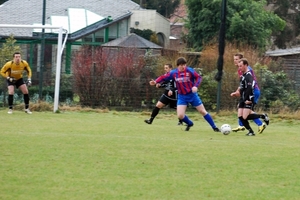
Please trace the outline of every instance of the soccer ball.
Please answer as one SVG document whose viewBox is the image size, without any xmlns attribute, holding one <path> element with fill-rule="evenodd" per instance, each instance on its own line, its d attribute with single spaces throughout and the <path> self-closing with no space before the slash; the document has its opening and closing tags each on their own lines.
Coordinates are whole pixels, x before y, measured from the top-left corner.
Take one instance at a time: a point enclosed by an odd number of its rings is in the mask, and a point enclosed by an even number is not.
<svg viewBox="0 0 300 200">
<path fill-rule="evenodd" d="M 231 126 L 228 124 L 223 124 L 221 127 L 221 132 L 225 135 L 226 135 L 230 134 L 231 130 Z"/>
</svg>

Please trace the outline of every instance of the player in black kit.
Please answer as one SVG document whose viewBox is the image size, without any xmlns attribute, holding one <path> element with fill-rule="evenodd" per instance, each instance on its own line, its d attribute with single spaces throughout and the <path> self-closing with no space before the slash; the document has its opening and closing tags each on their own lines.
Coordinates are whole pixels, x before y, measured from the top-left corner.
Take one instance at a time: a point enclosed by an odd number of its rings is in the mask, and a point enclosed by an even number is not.
<svg viewBox="0 0 300 200">
<path fill-rule="evenodd" d="M 248 120 L 260 118 L 264 119 L 268 124 L 269 120 L 269 119 L 267 114 L 263 114 L 251 113 L 252 111 L 254 100 L 253 86 L 254 84 L 252 75 L 248 67 L 248 62 L 246 58 L 241 58 L 238 63 L 239 69 L 243 74 L 240 78 L 240 82 L 239 91 L 240 98 L 238 108 L 238 118 L 249 132 L 245 135 L 248 136 L 255 136 L 255 134 L 248 121 Z M 232 92 L 231 96 L 235 96 L 233 94 Z"/>
<path fill-rule="evenodd" d="M 171 80 L 166 82 L 164 82 L 161 84 L 157 84 L 156 87 L 161 88 L 165 88 L 165 90 L 164 92 L 157 103 L 155 108 L 152 111 L 152 113 L 150 119 L 144 120 L 146 124 L 152 124 L 152 123 L 154 119 L 157 115 L 159 113 L 160 109 L 167 105 L 169 105 L 171 109 L 172 108 L 176 109 L 177 105 L 177 92 L 176 85 L 174 79 Z M 164 67 L 165 72 L 168 73 L 172 70 L 172 65 L 170 64 L 165 64 Z M 182 125 L 181 119 L 180 121 L 179 119 L 178 125 Z"/>
</svg>

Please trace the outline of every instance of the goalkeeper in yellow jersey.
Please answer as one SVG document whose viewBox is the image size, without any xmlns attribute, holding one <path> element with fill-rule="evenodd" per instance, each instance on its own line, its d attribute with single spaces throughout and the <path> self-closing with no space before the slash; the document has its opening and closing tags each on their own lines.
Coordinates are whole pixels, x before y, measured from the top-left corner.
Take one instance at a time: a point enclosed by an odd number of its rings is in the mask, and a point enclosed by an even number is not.
<svg viewBox="0 0 300 200">
<path fill-rule="evenodd" d="M 15 86 L 17 87 L 16 88 L 20 89 L 23 94 L 25 106 L 25 113 L 29 114 L 33 114 L 32 113 L 29 109 L 29 97 L 27 85 L 31 87 L 31 78 L 32 74 L 31 69 L 29 65 L 26 61 L 21 59 L 21 55 L 18 51 L 13 54 L 13 59 L 12 61 L 8 61 L 1 69 L 1 75 L 7 79 L 8 92 L 9 96 L 8 97 L 8 101 L 9 107 L 8 114 L 12 114 L 13 110 L 14 90 Z M 25 84 L 23 77 L 23 72 L 26 71 L 27 73 L 28 78 Z"/>
</svg>

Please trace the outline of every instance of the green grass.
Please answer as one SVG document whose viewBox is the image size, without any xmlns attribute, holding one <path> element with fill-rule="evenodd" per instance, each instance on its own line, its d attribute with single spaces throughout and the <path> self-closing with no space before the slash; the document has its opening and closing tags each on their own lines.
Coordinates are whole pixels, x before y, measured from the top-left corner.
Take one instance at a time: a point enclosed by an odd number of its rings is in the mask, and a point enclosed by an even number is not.
<svg viewBox="0 0 300 200">
<path fill-rule="evenodd" d="M 188 113 L 195 122 L 195 126 L 188 132 L 183 131 L 184 127 L 176 125 L 177 121 L 175 113 L 169 113 L 162 111 L 152 125 L 145 124 L 143 120 L 149 117 L 150 113 L 110 112 L 106 113 L 84 112 L 65 112 L 58 114 L 50 112 L 34 112 L 31 116 L 17 111 L 12 115 L 6 114 L 6 110 L 0 110 L 1 131 L 0 136 L 0 199 L 28 199 L 32 200 L 51 199 L 183 199 L 240 199 L 244 200 L 263 199 L 300 199 L 300 181 L 299 160 L 300 152 L 299 121 L 279 119 L 271 116 L 271 122 L 263 134 L 252 137 L 245 137 L 246 132 L 232 133 L 227 136 L 214 132 L 200 115 L 196 113 Z M 225 123 L 229 123 L 232 127 L 236 127 L 235 113 L 229 116 L 213 115 L 219 127 Z M 256 129 L 255 125 L 251 123 L 252 127 Z"/>
</svg>

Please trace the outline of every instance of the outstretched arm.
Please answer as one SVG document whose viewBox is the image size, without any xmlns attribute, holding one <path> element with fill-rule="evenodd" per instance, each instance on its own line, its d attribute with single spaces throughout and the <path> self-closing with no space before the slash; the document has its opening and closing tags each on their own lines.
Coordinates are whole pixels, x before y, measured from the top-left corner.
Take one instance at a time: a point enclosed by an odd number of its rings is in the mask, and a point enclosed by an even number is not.
<svg viewBox="0 0 300 200">
<path fill-rule="evenodd" d="M 149 84 L 153 86 L 154 85 L 156 85 L 156 81 L 152 79 L 153 80 L 149 81 Z"/>
<path fill-rule="evenodd" d="M 165 74 L 161 76 L 160 76 L 155 80 L 152 79 L 149 83 L 151 85 L 157 85 L 155 84 L 160 83 L 164 81 L 168 81 L 172 79 L 171 73 L 166 73 L 168 74 Z"/>
<path fill-rule="evenodd" d="M 239 92 L 240 88 L 238 87 L 236 91 L 231 93 L 230 96 L 235 97 L 239 97 L 240 95 L 240 90 Z"/>
</svg>

